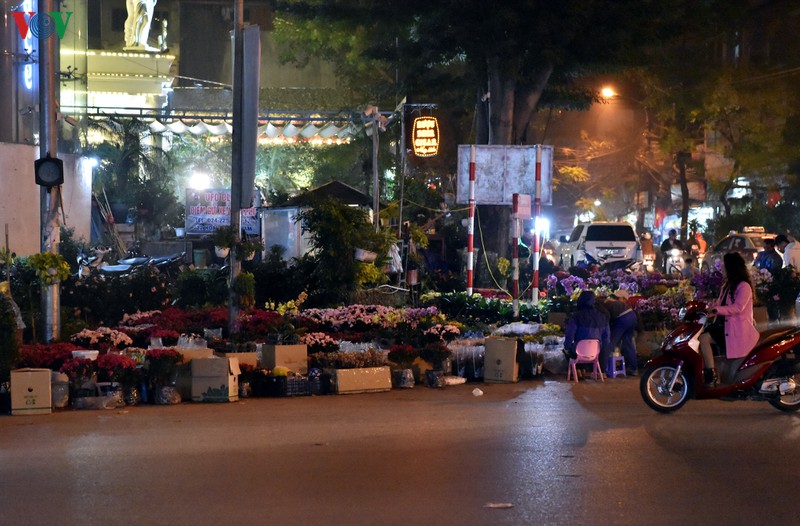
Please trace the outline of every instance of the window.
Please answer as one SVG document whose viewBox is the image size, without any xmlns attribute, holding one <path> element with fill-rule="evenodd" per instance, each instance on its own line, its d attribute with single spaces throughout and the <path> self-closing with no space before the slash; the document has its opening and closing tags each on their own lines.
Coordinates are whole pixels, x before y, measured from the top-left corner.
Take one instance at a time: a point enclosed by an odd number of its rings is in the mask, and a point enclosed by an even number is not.
<svg viewBox="0 0 800 526">
<path fill-rule="evenodd" d="M 582 226 L 584 225 L 577 225 L 571 233 L 568 239 L 568 241 L 572 242 L 578 240 L 584 227 Z"/>
<path fill-rule="evenodd" d="M 586 241 L 613 241 L 636 242 L 636 237 L 632 227 L 628 225 L 589 225 L 586 237 Z"/>
<path fill-rule="evenodd" d="M 723 252 L 729 250 L 731 246 L 733 238 L 727 238 L 721 241 L 715 248 L 715 252 Z"/>
</svg>

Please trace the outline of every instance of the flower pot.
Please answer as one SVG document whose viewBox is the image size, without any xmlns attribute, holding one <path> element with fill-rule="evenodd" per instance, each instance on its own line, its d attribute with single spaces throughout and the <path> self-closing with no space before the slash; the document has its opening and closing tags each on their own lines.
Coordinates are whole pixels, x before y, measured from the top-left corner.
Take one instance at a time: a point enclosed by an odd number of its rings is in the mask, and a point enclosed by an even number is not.
<svg viewBox="0 0 800 526">
<path fill-rule="evenodd" d="M 392 387 L 397 388 L 406 389 L 413 388 L 415 384 L 413 372 L 412 368 L 404 368 L 406 369 L 392 370 Z"/>
</svg>

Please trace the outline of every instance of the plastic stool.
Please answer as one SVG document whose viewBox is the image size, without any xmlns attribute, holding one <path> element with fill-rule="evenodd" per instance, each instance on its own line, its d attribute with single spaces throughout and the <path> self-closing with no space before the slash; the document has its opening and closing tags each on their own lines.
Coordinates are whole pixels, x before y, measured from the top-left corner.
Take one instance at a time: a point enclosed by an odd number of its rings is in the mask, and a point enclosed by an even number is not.
<svg viewBox="0 0 800 526">
<path fill-rule="evenodd" d="M 625 361 L 623 356 L 612 356 L 609 360 L 609 372 L 608 376 L 612 378 L 619 376 L 626 376 L 626 372 Z"/>
</svg>

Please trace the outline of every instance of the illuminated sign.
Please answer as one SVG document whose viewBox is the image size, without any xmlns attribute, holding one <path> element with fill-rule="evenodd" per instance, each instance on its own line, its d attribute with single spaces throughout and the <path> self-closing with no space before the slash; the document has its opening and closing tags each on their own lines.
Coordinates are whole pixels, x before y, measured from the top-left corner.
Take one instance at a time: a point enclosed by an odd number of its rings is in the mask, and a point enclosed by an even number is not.
<svg viewBox="0 0 800 526">
<path fill-rule="evenodd" d="M 25 64 L 23 70 L 23 80 L 26 90 L 32 90 L 33 86 L 33 64 Z M 33 38 L 32 33 L 26 30 L 24 34 L 21 28 L 19 28 L 19 22 L 17 22 L 20 33 L 24 43 L 24 48 L 27 53 L 32 53 L 33 49 Z M 33 3 L 32 0 L 25 0 L 22 5 L 23 11 L 27 12 L 31 12 Z"/>
<path fill-rule="evenodd" d="M 30 10 L 32 1 L 28 0 L 23 4 L 25 11 L 11 11 L 17 25 L 20 37 L 28 43 L 28 33 L 41 40 L 49 38 L 57 33 L 59 37 L 63 39 L 68 24 L 73 12 L 65 12 L 67 18 L 64 19 L 61 12 L 55 11 L 48 13 L 37 13 Z M 27 13 L 28 19 L 24 18 Z"/>
<path fill-rule="evenodd" d="M 437 155 L 439 144 L 439 135 L 438 122 L 436 118 L 431 116 L 423 116 L 415 118 L 412 130 L 412 142 L 414 154 L 419 157 L 428 157 Z"/>
<path fill-rule="evenodd" d="M 42 40 L 52 37 L 55 33 L 62 40 L 73 12 L 65 12 L 53 11 L 49 13 L 38 13 L 33 10 L 33 0 L 25 0 L 21 6 L 22 11 L 10 11 L 16 23 L 26 53 L 30 54 L 34 51 L 33 38 Z M 26 89 L 32 90 L 34 77 L 32 64 L 25 64 L 23 70 L 23 81 Z"/>
</svg>

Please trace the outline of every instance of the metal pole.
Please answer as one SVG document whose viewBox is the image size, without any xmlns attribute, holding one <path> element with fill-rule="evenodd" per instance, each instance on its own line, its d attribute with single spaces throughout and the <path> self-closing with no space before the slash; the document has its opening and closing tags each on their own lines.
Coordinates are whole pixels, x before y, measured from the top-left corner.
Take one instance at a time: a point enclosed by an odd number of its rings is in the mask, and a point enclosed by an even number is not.
<svg viewBox="0 0 800 526">
<path fill-rule="evenodd" d="M 533 303 L 536 304 L 539 298 L 539 274 L 540 244 L 540 233 L 539 222 L 541 211 L 541 174 L 542 146 L 537 144 L 536 149 L 535 181 L 534 218 L 534 239 L 533 262 L 532 297 Z"/>
<path fill-rule="evenodd" d="M 244 20 L 244 13 L 243 0 L 234 0 L 234 54 L 233 61 L 234 65 L 232 82 L 233 88 L 233 119 L 231 169 L 231 190 L 230 213 L 231 226 L 237 242 L 240 238 L 240 213 L 241 205 L 243 165 L 242 153 L 243 145 L 242 126 L 243 114 L 243 78 L 244 46 L 243 40 Z M 234 289 L 234 283 L 241 271 L 241 264 L 236 244 L 230 249 L 229 302 L 229 311 L 228 330 L 229 336 L 237 331 L 237 321 L 239 313 L 238 297 Z"/>
<path fill-rule="evenodd" d="M 470 149 L 469 180 L 469 213 L 467 243 L 467 259 L 466 263 L 467 271 L 467 294 L 472 296 L 473 290 L 473 263 L 474 241 L 475 196 L 476 162 L 475 163 L 476 153 L 475 147 L 473 144 Z"/>
<path fill-rule="evenodd" d="M 380 230 L 380 222 L 379 215 L 380 199 L 379 176 L 378 158 L 379 142 L 379 126 L 380 114 L 376 106 L 373 116 L 372 137 L 372 161 L 373 183 L 373 221 L 376 233 Z"/>
<path fill-rule="evenodd" d="M 402 240 L 403 207 L 404 191 L 404 186 L 406 174 L 407 155 L 406 146 L 406 136 L 405 113 L 405 103 L 403 102 L 400 106 L 400 122 L 400 138 L 399 142 L 400 146 L 400 188 L 399 211 L 398 239 Z"/>
<path fill-rule="evenodd" d="M 512 217 L 514 232 L 513 238 L 512 259 L 512 306 L 514 319 L 519 319 L 519 246 L 518 246 L 520 234 L 519 203 L 519 193 L 514 193 L 512 197 Z"/>
<path fill-rule="evenodd" d="M 47 156 L 58 157 L 58 151 L 56 122 L 57 118 L 56 91 L 56 65 L 58 36 L 53 34 L 46 38 L 38 40 L 39 52 L 39 157 L 43 158 Z M 58 216 L 60 187 L 47 188 L 43 186 L 40 190 L 40 252 L 59 253 L 60 229 Z M 60 283 L 42 287 L 41 306 L 43 320 L 42 341 L 48 342 L 60 339 Z M 55 11 L 54 0 L 38 0 L 38 13 L 43 14 Z"/>
</svg>

